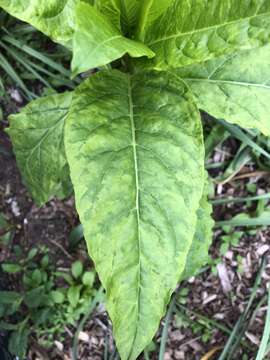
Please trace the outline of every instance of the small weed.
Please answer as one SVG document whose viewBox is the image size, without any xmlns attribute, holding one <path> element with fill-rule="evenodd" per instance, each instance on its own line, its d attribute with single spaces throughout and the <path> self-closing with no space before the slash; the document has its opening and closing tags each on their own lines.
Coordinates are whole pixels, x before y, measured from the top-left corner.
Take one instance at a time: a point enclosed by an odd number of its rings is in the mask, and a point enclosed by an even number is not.
<svg viewBox="0 0 270 360">
<path fill-rule="evenodd" d="M 48 249 L 44 246 L 37 248 L 32 248 L 25 257 L 20 247 L 15 248 L 14 255 L 16 260 L 1 264 L 2 271 L 10 275 L 18 275 L 22 280 L 23 287 L 18 291 L 0 291 L 0 329 L 10 331 L 9 345 L 9 349 L 12 354 L 22 357 L 24 357 L 26 353 L 29 335 L 32 334 L 38 339 L 40 344 L 46 347 L 50 347 L 56 338 L 59 341 L 64 341 L 65 329 L 67 325 L 75 326 L 79 319 L 87 312 L 91 302 L 97 291 L 94 286 L 95 280 L 95 272 L 84 269 L 82 262 L 77 261 L 72 264 L 71 269 L 65 269 L 60 271 L 50 260 Z"/>
</svg>

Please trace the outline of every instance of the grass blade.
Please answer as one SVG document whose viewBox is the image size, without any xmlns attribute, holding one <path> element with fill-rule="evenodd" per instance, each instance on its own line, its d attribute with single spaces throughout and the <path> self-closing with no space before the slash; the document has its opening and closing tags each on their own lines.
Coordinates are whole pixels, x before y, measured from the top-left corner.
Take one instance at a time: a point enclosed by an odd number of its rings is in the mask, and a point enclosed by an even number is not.
<svg viewBox="0 0 270 360">
<path fill-rule="evenodd" d="M 79 324 L 76 332 L 74 338 L 72 350 L 72 360 L 77 360 L 78 344 L 79 335 L 83 328 L 86 322 L 98 303 L 99 303 L 103 292 L 103 288 L 101 286 L 100 288 L 97 292 L 91 304 L 90 305 L 88 312 L 86 313 L 82 319 Z"/>
<path fill-rule="evenodd" d="M 270 226 L 270 212 L 265 211 L 264 213 L 257 217 L 251 218 L 240 217 L 236 216 L 236 217 L 229 220 L 219 221 L 215 222 L 215 227 L 230 226 L 236 227 L 241 226 L 253 227 L 262 226 Z"/>
<path fill-rule="evenodd" d="M 66 69 L 61 65 L 60 64 L 55 62 L 49 57 L 45 55 L 15 39 L 10 36 L 6 35 L 7 36 L 3 36 L 1 40 L 13 45 L 22 51 L 23 51 L 29 55 L 39 60 L 50 67 L 57 71 L 66 77 L 70 78 L 70 71 Z"/>
<path fill-rule="evenodd" d="M 46 86 L 50 88 L 52 88 L 50 84 L 34 69 L 33 69 L 29 63 L 27 58 L 23 57 L 19 52 L 7 46 L 3 43 L 2 43 L 0 39 L 0 44 L 14 59 L 16 61 L 21 64 L 24 68 L 34 75 L 35 78 L 39 80 Z"/>
<path fill-rule="evenodd" d="M 269 159 L 270 159 L 270 154 L 264 149 L 253 141 L 250 136 L 249 136 L 243 131 L 238 127 L 234 125 L 228 123 L 223 120 L 217 120 L 218 122 L 219 123 L 223 125 L 232 135 L 243 143 L 251 147 L 254 151 L 258 152 L 262 155 Z"/>
<path fill-rule="evenodd" d="M 263 335 L 259 349 L 259 351 L 257 355 L 256 360 L 262 360 L 265 358 L 267 349 L 267 346 L 270 339 L 270 287 L 269 285 L 268 292 L 268 307 L 267 312 L 265 325 Z"/>
<path fill-rule="evenodd" d="M 23 90 L 28 99 L 32 99 L 34 96 L 35 98 L 34 94 L 29 91 L 26 86 L 22 79 L 21 79 L 17 73 L 7 60 L 1 53 L 0 55 L 0 66 L 13 81 Z"/>
<path fill-rule="evenodd" d="M 241 315 L 236 323 L 234 328 L 224 348 L 222 353 L 218 359 L 219 360 L 230 360 L 236 353 L 238 347 L 241 342 L 245 332 L 250 322 L 249 313 L 255 299 L 257 291 L 261 281 L 263 271 L 264 271 L 266 264 L 265 257 L 261 263 L 250 297 L 247 305 L 244 311 Z"/>
<path fill-rule="evenodd" d="M 175 305 L 176 299 L 176 295 L 174 294 L 172 298 L 166 315 L 165 320 L 164 326 L 162 332 L 161 341 L 160 343 L 159 360 L 164 360 L 165 351 L 166 347 L 166 344 L 168 336 L 168 330 L 170 322 L 173 312 Z"/>
<path fill-rule="evenodd" d="M 264 200 L 270 199 L 270 193 L 265 193 L 267 194 L 256 195 L 258 196 L 242 197 L 241 199 L 241 197 L 217 199 L 210 199 L 211 204 L 214 205 L 219 205 L 231 203 L 241 203 L 253 201 Z"/>
</svg>

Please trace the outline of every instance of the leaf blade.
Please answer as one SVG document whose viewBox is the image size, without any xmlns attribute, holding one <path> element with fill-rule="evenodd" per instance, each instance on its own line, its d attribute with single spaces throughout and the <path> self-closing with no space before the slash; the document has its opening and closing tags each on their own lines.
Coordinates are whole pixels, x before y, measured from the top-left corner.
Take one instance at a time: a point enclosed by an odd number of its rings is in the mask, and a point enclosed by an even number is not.
<svg viewBox="0 0 270 360">
<path fill-rule="evenodd" d="M 201 62 L 240 50 L 248 49 L 264 45 L 269 42 L 270 34 L 269 26 L 270 24 L 270 5 L 267 0 L 263 0 L 252 2 L 233 0 L 214 1 L 204 0 L 194 1 L 188 2 L 184 0 L 173 0 L 166 13 L 149 26 L 146 32 L 145 43 L 156 53 L 156 57 L 151 61 L 151 64 L 143 63 L 144 66 L 151 66 L 157 69 L 175 68 L 195 63 Z"/>
<path fill-rule="evenodd" d="M 217 118 L 239 125 L 245 128 L 256 128 L 266 135 L 270 136 L 270 127 L 268 119 L 268 115 L 270 110 L 270 73 L 267 61 L 270 55 L 270 46 L 268 45 L 255 50 L 244 51 L 206 62 L 202 64 L 188 66 L 175 71 L 178 75 L 185 79 L 191 88 L 194 94 L 200 108 Z"/>
<path fill-rule="evenodd" d="M 122 359 L 135 359 L 151 339 L 184 267 L 186 258 L 195 230 L 196 212 L 202 192 L 204 176 L 203 164 L 204 154 L 200 118 L 189 92 L 183 82 L 166 73 L 143 73 L 131 77 L 117 71 L 98 73 L 89 79 L 76 90 L 66 128 L 65 140 L 67 155 L 70 166 L 78 212 L 82 223 L 90 255 L 93 259 L 103 285 L 107 292 L 107 307 L 114 326 L 114 333 Z M 183 166 L 185 170 L 188 175 L 184 175 Z"/>
<path fill-rule="evenodd" d="M 10 116 L 10 127 L 6 130 L 11 138 L 18 165 L 28 188 L 37 203 L 42 204 L 48 201 L 51 197 L 56 195 L 65 196 L 69 194 L 69 171 L 65 153 L 63 136 L 64 134 L 64 126 L 72 96 L 72 92 L 67 92 L 62 94 L 53 95 L 38 99 L 30 103 L 18 114 Z"/>
</svg>

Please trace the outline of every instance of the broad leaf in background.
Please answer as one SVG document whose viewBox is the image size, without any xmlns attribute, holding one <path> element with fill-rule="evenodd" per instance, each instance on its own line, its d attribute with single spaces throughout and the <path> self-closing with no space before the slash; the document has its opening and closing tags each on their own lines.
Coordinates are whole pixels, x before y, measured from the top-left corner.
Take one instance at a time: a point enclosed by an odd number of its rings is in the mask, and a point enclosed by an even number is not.
<svg viewBox="0 0 270 360">
<path fill-rule="evenodd" d="M 59 195 L 68 195 L 69 170 L 65 154 L 63 137 L 64 133 L 63 129 L 72 97 L 72 93 L 66 93 L 59 95 L 53 95 L 35 100 L 28 105 L 18 114 L 10 116 L 10 126 L 8 132 L 11 138 L 17 161 L 19 167 L 27 186 L 33 197 L 38 204 L 42 204 L 49 200 L 52 196 Z"/>
<path fill-rule="evenodd" d="M 94 3 L 95 7 L 104 15 L 105 15 L 108 20 L 119 30 L 121 31 L 121 13 L 120 0 L 95 0 Z"/>
<path fill-rule="evenodd" d="M 141 56 L 153 57 L 154 53 L 143 44 L 124 37 L 117 28 L 114 27 L 106 17 L 97 11 L 97 9 L 90 5 L 81 2 L 77 7 L 76 16 L 76 27 L 73 40 L 73 53 L 72 67 L 73 75 L 89 70 L 89 69 L 105 65 L 121 57 L 127 53 L 132 57 L 143 57 Z"/>
<path fill-rule="evenodd" d="M 121 28 L 124 34 L 128 36 L 133 39 L 136 32 L 136 38 L 143 42 L 144 36 L 145 26 L 150 26 L 153 22 L 156 19 L 163 13 L 164 13 L 168 6 L 171 4 L 172 0 L 146 0 L 142 1 L 138 0 L 97 0 L 95 3 L 97 8 L 113 23 L 117 25 L 117 28 Z M 122 25 L 118 26 L 120 17 L 120 24 Z"/>
<path fill-rule="evenodd" d="M 136 26 L 138 19 L 138 15 L 140 4 L 140 0 L 118 0 L 119 5 L 121 10 L 121 23 L 123 32 L 130 35 L 132 34 L 132 30 L 134 30 Z"/>
<path fill-rule="evenodd" d="M 72 36 L 74 28 L 75 7 L 79 0 L 0 0 L 0 6 L 11 15 L 31 24 L 47 35 L 53 40 L 62 44 L 72 49 Z M 91 0 L 84 0 L 91 3 Z"/>
<path fill-rule="evenodd" d="M 209 257 L 208 252 L 210 246 L 212 241 L 213 237 L 212 229 L 214 225 L 214 222 L 211 216 L 212 212 L 212 207 L 208 200 L 208 188 L 209 186 L 208 181 L 206 181 L 203 195 L 200 202 L 200 206 L 197 212 L 197 221 L 195 234 L 192 243 L 191 247 L 189 251 L 186 263 L 185 270 L 181 277 L 181 281 L 197 274 L 202 267 L 207 263 Z"/>
<path fill-rule="evenodd" d="M 205 111 L 217 118 L 222 119 L 239 125 L 245 128 L 256 128 L 266 135 L 270 136 L 270 122 L 269 118 L 270 110 L 270 68 L 269 64 L 270 54 L 270 45 L 258 49 L 241 52 L 207 62 L 202 64 L 188 66 L 175 72 L 184 79 L 191 88 L 198 102 L 198 106 Z"/>
<path fill-rule="evenodd" d="M 151 66 L 161 70 L 170 67 L 178 67 L 204 61 L 213 58 L 234 52 L 240 49 L 249 49 L 269 43 L 270 39 L 270 0 L 264 0 L 253 1 L 241 0 L 193 0 L 189 1 L 183 0 L 172 0 L 172 3 L 165 13 L 160 17 L 149 27 L 146 25 L 145 42 L 157 55 L 150 63 L 144 62 L 145 66 Z"/>
<path fill-rule="evenodd" d="M 141 2 L 140 7 L 138 11 L 139 12 L 138 17 L 138 24 L 136 32 L 136 38 L 143 42 L 144 42 L 145 38 L 145 34 L 148 28 L 153 24 L 155 20 L 159 18 L 173 2 L 173 0 L 145 0 Z"/>
<path fill-rule="evenodd" d="M 142 73 L 132 76 L 115 70 L 99 73 L 91 77 L 76 89 L 65 129 L 65 138 L 66 150 L 75 192 L 76 204 L 90 253 L 107 294 L 107 308 L 114 326 L 114 334 L 122 360 L 134 360 L 153 337 L 172 293 L 185 267 L 186 259 L 195 231 L 197 217 L 196 213 L 202 195 L 204 183 L 204 151 L 200 117 L 192 97 L 185 84 L 174 76 L 164 72 L 154 72 Z"/>
</svg>

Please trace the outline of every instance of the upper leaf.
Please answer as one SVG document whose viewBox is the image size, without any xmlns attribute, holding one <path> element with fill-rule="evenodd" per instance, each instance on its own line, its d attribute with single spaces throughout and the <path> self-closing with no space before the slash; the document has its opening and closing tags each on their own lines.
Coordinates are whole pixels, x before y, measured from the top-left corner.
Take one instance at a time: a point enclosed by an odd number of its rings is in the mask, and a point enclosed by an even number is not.
<svg viewBox="0 0 270 360">
<path fill-rule="evenodd" d="M 145 35 L 145 43 L 156 53 L 156 57 L 149 63 L 144 62 L 146 66 L 150 66 L 160 69 L 171 67 L 178 67 L 198 62 L 202 62 L 209 59 L 231 53 L 241 49 L 247 49 L 263 45 L 270 42 L 270 0 L 193 0 L 189 1 L 183 0 L 172 0 L 170 6 L 164 14 L 151 24 L 147 28 Z"/>
<path fill-rule="evenodd" d="M 270 136 L 270 123 L 269 119 L 270 109 L 270 68 L 269 64 L 270 54 L 270 45 L 256 49 L 238 53 L 217 59 L 209 61 L 203 64 L 194 65 L 179 69 L 175 72 L 180 76 L 183 77 L 194 93 L 197 99 L 199 107 L 217 118 L 226 120 L 239 125 L 245 128 L 256 128 L 266 135 Z"/>
<path fill-rule="evenodd" d="M 57 95 L 53 95 L 36 100 L 30 103 L 18 114 L 10 116 L 10 126 L 8 132 L 11 138 L 17 161 L 19 167 L 27 186 L 33 197 L 38 204 L 42 204 L 49 200 L 53 195 L 68 195 L 70 190 L 68 186 L 69 180 L 69 168 L 66 160 L 63 137 L 65 119 L 71 102 L 72 93 L 67 93 Z"/>
<path fill-rule="evenodd" d="M 153 57 L 154 53 L 143 44 L 124 37 L 117 28 L 115 28 L 105 16 L 100 13 L 92 6 L 81 2 L 77 7 L 76 14 L 76 28 L 73 41 L 73 52 L 72 69 L 74 75 L 93 68 L 105 65 L 121 57 L 127 53 L 132 57 L 143 57 L 141 56 Z"/>
<path fill-rule="evenodd" d="M 131 33 L 132 31 L 135 27 L 137 23 L 138 19 L 138 14 L 141 0 L 118 0 L 120 4 L 121 14 L 121 18 L 122 30 L 126 33 Z"/>
<path fill-rule="evenodd" d="M 172 4 L 173 0 L 145 0 L 141 2 L 139 10 L 137 30 L 136 32 L 136 36 L 140 41 L 144 42 L 145 38 L 145 34 L 149 28 L 153 24 L 155 20 L 159 18 L 171 4 Z"/>
<path fill-rule="evenodd" d="M 117 29 L 121 30 L 121 13 L 120 0 L 95 0 L 94 4 L 97 9 L 103 14 L 107 17 L 107 18 Z"/>
<path fill-rule="evenodd" d="M 72 48 L 72 36 L 74 28 L 75 9 L 76 5 L 81 0 L 0 0 L 0 7 L 12 15 L 24 21 L 29 23 L 50 37 L 55 41 L 61 43 L 69 48 Z M 91 3 L 91 0 L 84 0 Z"/>
<path fill-rule="evenodd" d="M 208 181 L 206 181 L 203 195 L 200 201 L 200 206 L 197 212 L 197 221 L 195 234 L 188 255 L 186 263 L 185 270 L 181 277 L 182 280 L 190 277 L 196 275 L 199 270 L 206 264 L 209 257 L 208 252 L 210 246 L 213 238 L 212 229 L 214 225 L 214 222 L 211 216 L 212 211 L 212 207 L 208 200 Z"/>
<path fill-rule="evenodd" d="M 75 192 L 76 203 L 84 231 L 90 254 L 94 261 L 102 283 L 107 292 L 107 308 L 113 322 L 116 341 L 122 360 L 134 360 L 153 337 L 170 297 L 185 267 L 186 259 L 196 227 L 196 215 L 204 184 L 204 152 L 200 116 L 189 91 L 184 83 L 176 77 L 164 72 L 154 72 L 142 73 L 132 76 L 116 71 L 98 73 L 91 77 L 75 91 L 65 131 L 66 150 Z"/>
<path fill-rule="evenodd" d="M 102 13 L 106 15 L 109 20 L 113 23 L 127 35 L 133 39 L 135 35 L 135 37 L 143 42 L 144 38 L 145 27 L 149 27 L 152 22 L 160 16 L 165 11 L 172 1 L 173 0 L 146 0 L 142 1 L 138 0 L 96 0 L 95 5 Z"/>
</svg>

